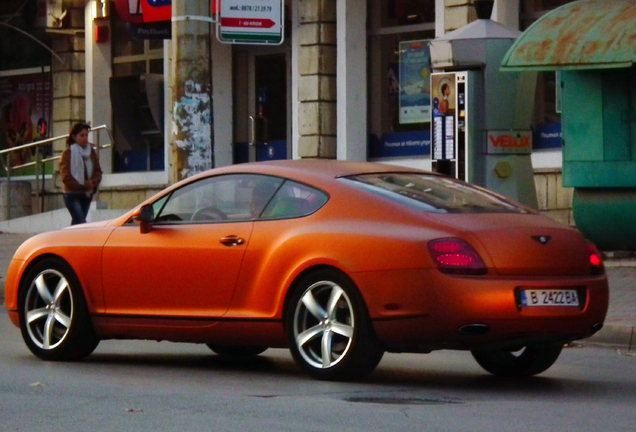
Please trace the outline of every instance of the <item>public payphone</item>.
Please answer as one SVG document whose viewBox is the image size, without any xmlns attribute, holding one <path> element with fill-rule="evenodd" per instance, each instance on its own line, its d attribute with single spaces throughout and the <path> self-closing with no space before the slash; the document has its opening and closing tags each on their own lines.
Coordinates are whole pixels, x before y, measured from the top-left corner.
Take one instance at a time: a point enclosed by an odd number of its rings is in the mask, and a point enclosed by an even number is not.
<svg viewBox="0 0 636 432">
<path fill-rule="evenodd" d="M 468 123 L 469 117 L 468 103 L 469 96 L 467 92 L 468 80 L 468 72 L 452 72 L 448 73 L 435 73 L 431 75 L 431 92 L 432 114 L 431 125 L 432 131 L 431 135 L 432 139 L 431 156 L 433 171 L 452 176 L 465 181 L 471 181 L 470 172 L 472 168 L 467 147 L 467 133 L 470 128 Z"/>
<path fill-rule="evenodd" d="M 430 45 L 432 66 L 435 72 L 431 75 L 432 127 L 432 170 L 488 188 L 534 208 L 538 208 L 531 158 L 531 124 L 534 102 L 536 75 L 529 74 L 523 75 L 499 72 L 499 65 L 502 58 L 520 33 L 484 17 L 489 15 L 489 11 L 482 11 L 485 15 L 463 27 L 433 40 Z"/>
</svg>

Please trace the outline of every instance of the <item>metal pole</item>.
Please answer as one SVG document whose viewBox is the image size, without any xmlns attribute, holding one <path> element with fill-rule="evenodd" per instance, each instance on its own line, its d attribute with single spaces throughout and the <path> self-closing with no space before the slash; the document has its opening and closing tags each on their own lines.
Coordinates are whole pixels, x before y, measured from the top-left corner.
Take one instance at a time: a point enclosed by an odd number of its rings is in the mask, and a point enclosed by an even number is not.
<svg viewBox="0 0 636 432">
<path fill-rule="evenodd" d="M 6 207 L 5 211 L 6 215 L 6 220 L 10 220 L 11 216 L 11 212 L 10 210 L 11 206 L 10 199 L 10 186 L 11 164 L 11 160 L 9 154 L 7 156 L 7 161 L 6 170 L 7 174 L 6 181 Z"/>
<path fill-rule="evenodd" d="M 35 167 L 35 190 L 36 202 L 39 202 L 38 198 L 40 197 L 40 187 L 39 178 L 40 158 L 41 160 L 40 155 L 39 146 L 35 146 L 35 155 L 36 163 L 34 169 Z M 39 208 L 39 213 L 41 213 L 43 209 Z"/>
<path fill-rule="evenodd" d="M 100 139 L 100 134 L 98 129 L 95 133 L 96 135 L 96 147 L 97 145 L 96 151 L 97 159 L 99 162 L 100 158 L 100 152 L 101 148 Z M 99 201 L 99 188 L 97 188 L 94 193 L 94 199 L 96 203 Z"/>
<path fill-rule="evenodd" d="M 42 161 L 41 165 L 42 171 L 42 180 L 41 187 L 40 192 L 41 190 L 40 205 L 40 213 L 44 213 L 45 201 L 45 189 L 46 171 L 45 169 L 46 165 L 45 161 Z"/>
</svg>

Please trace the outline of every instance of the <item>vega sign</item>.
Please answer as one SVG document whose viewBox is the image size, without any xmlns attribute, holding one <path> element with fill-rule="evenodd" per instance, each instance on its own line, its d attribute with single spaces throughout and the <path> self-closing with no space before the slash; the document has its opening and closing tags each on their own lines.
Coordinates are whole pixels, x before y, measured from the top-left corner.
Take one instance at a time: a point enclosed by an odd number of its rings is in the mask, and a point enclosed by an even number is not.
<svg viewBox="0 0 636 432">
<path fill-rule="evenodd" d="M 217 37 L 221 42 L 243 44 L 281 44 L 284 39 L 284 13 L 283 0 L 222 0 L 220 5 L 217 29 Z"/>
<path fill-rule="evenodd" d="M 488 131 L 487 138 L 487 154 L 531 154 L 532 150 L 532 131 Z"/>
</svg>

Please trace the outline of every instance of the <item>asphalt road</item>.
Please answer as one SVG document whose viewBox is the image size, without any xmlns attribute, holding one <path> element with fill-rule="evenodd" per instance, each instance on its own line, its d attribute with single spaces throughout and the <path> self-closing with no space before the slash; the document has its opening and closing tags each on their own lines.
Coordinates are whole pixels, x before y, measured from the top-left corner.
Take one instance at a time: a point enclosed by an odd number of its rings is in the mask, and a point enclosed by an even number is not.
<svg viewBox="0 0 636 432">
<path fill-rule="evenodd" d="M 268 350 L 256 362 L 249 364 L 230 364 L 222 362 L 204 346 L 144 341 L 103 341 L 92 356 L 81 362 L 71 363 L 43 362 L 31 355 L 22 341 L 19 330 L 9 322 L 5 310 L 0 310 L 0 431 L 62 432 L 83 431 L 256 431 L 260 432 L 305 431 L 416 431 L 420 432 L 501 431 L 624 431 L 636 429 L 636 357 L 612 349 L 586 348 L 567 348 L 555 366 L 539 377 L 517 380 L 496 378 L 483 372 L 468 353 L 444 351 L 426 355 L 386 355 L 377 370 L 365 381 L 354 383 L 336 383 L 315 381 L 307 377 L 297 368 L 286 350 Z"/>
</svg>

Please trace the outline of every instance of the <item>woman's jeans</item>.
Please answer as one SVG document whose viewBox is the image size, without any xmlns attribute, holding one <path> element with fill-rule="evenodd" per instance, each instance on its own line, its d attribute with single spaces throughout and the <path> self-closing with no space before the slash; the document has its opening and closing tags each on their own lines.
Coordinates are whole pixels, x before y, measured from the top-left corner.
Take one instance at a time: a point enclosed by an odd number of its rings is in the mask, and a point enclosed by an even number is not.
<svg viewBox="0 0 636 432">
<path fill-rule="evenodd" d="M 67 208 L 72 218 L 72 225 L 81 224 L 86 222 L 86 218 L 89 211 L 90 205 L 92 200 L 92 196 L 87 196 L 84 194 L 75 194 L 67 193 L 63 195 L 65 205 Z"/>
</svg>

